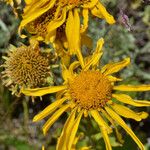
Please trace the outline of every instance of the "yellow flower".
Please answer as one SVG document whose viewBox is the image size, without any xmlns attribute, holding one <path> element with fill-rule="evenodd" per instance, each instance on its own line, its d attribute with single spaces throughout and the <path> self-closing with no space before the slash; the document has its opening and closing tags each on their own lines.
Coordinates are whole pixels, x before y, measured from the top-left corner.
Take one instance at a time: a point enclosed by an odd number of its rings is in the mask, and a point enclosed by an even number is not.
<svg viewBox="0 0 150 150">
<path fill-rule="evenodd" d="M 75 137 L 75 138 L 72 145 L 71 150 L 76 150 L 78 149 L 76 149 L 76 145 L 78 141 L 79 141 L 82 136 L 83 138 L 83 133 L 80 133 L 79 136 Z M 86 146 L 83 147 L 77 150 L 90 150 L 91 150 L 92 147 L 91 146 L 85 147 Z M 45 150 L 44 144 L 42 147 L 42 150 Z"/>
<path fill-rule="evenodd" d="M 118 139 L 122 142 L 121 135 L 117 129 L 116 124 L 119 124 L 133 139 L 137 144 L 141 150 L 144 150 L 144 146 L 136 136 L 133 131 L 129 128 L 120 116 L 133 119 L 137 121 L 147 118 L 148 114 L 145 112 L 135 112 L 125 106 L 121 104 L 116 103 L 116 101 L 122 103 L 127 104 L 138 107 L 150 106 L 150 102 L 145 100 L 134 100 L 128 95 L 122 93 L 118 94 L 114 91 L 150 91 L 150 85 L 115 85 L 117 81 L 123 80 L 112 75 L 125 67 L 130 63 L 130 59 L 126 58 L 120 62 L 106 64 L 105 66 L 100 69 L 98 65 L 100 59 L 102 55 L 102 46 L 105 40 L 100 39 L 97 44 L 96 49 L 92 56 L 90 56 L 84 59 L 84 64 L 82 67 L 79 62 L 80 61 L 76 61 L 71 64 L 68 69 L 62 65 L 63 69 L 62 74 L 64 81 L 63 85 L 42 88 L 30 89 L 23 89 L 22 92 L 26 95 L 37 96 L 41 96 L 47 94 L 53 93 L 57 93 L 57 100 L 44 109 L 44 110 L 35 116 L 33 120 L 35 122 L 40 120 L 50 115 L 52 115 L 43 126 L 43 133 L 46 134 L 49 129 L 56 121 L 66 110 L 71 112 L 64 126 L 60 137 L 57 144 L 57 150 L 70 150 L 76 135 L 80 121 L 83 116 L 86 117 L 88 116 L 96 121 L 100 129 L 104 140 L 106 145 L 106 150 L 112 150 L 108 134 L 112 132 L 112 127 L 107 123 L 110 122 L 115 130 Z"/>
<path fill-rule="evenodd" d="M 43 40 L 47 43 L 52 42 L 52 43 L 57 39 L 61 39 L 61 41 L 65 43 L 67 41 L 69 48 L 70 53 L 72 54 L 76 54 L 80 49 L 80 43 L 81 45 L 80 37 L 80 33 L 81 33 L 85 32 L 88 26 L 88 20 L 89 12 L 95 16 L 106 19 L 106 21 L 110 24 L 116 23 L 113 17 L 106 10 L 99 0 L 67 0 L 48 0 L 42 1 L 32 0 L 26 0 L 26 5 L 24 10 L 23 19 L 21 22 L 19 29 L 19 33 L 24 27 L 32 34 L 35 35 L 38 40 Z M 83 23 L 81 26 L 80 19 L 80 15 L 82 15 L 83 19 Z M 63 33 L 59 31 L 63 29 Z"/>
<path fill-rule="evenodd" d="M 4 64 L 0 67 L 4 67 L 4 71 L 2 73 L 3 84 L 6 86 L 10 87 L 11 92 L 12 91 L 13 95 L 14 93 L 19 96 L 19 92 L 22 87 L 31 88 L 41 87 L 43 86 L 50 85 L 49 83 L 51 82 L 52 84 L 51 75 L 50 62 L 48 58 L 45 54 L 41 52 L 37 42 L 33 41 L 31 41 L 31 45 L 27 46 L 23 45 L 17 48 L 13 46 L 10 46 L 8 53 L 8 56 L 3 56 L 3 57 L 5 60 Z"/>
</svg>

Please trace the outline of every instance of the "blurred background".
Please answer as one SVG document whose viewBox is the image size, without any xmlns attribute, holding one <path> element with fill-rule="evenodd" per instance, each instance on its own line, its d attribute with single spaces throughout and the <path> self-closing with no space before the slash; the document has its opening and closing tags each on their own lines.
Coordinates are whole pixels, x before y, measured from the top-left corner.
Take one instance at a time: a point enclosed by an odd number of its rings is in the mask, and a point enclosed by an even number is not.
<svg viewBox="0 0 150 150">
<path fill-rule="evenodd" d="M 117 22 L 114 26 L 110 26 L 103 20 L 91 17 L 88 33 L 93 38 L 93 47 L 95 47 L 97 40 L 101 37 L 105 38 L 104 55 L 102 59 L 102 64 L 105 64 L 111 61 L 118 61 L 125 57 L 131 57 L 132 62 L 130 66 L 119 73 L 117 75 L 124 78 L 124 84 L 150 84 L 150 0 L 101 0 L 109 12 L 114 16 Z M 0 79 L 0 150 L 40 150 L 42 145 L 45 145 L 47 150 L 55 150 L 55 146 L 59 135 L 67 117 L 66 113 L 53 125 L 46 137 L 43 136 L 41 128 L 45 121 L 43 121 L 36 123 L 32 123 L 32 119 L 34 115 L 41 111 L 53 101 L 55 97 L 55 95 L 44 96 L 42 101 L 38 98 L 36 98 L 34 103 L 32 103 L 31 98 L 23 96 L 19 97 L 13 96 L 9 90 L 2 85 L 2 81 Z M 14 14 L 12 8 L 4 2 L 0 1 L 0 64 L 3 63 L 2 55 L 6 55 L 10 43 L 18 47 L 22 43 L 26 44 L 28 40 L 22 39 L 18 36 L 17 31 L 20 21 Z M 80 138 L 78 142 L 77 149 L 83 146 L 92 146 L 91 150 L 105 150 L 105 146 L 97 125 L 92 121 L 86 119 L 82 119 L 79 130 Z M 139 122 L 130 119 L 125 120 L 145 146 L 146 150 L 150 150 L 150 118 Z M 138 150 L 137 146 L 129 136 L 120 127 L 120 129 L 125 141 L 123 147 L 116 141 L 114 135 L 111 135 L 110 139 L 114 150 Z M 143 92 L 139 93 L 133 92 L 129 94 L 136 99 L 141 99 L 150 100 L 150 92 Z M 58 77 L 56 83 L 61 83 L 61 70 L 59 69 L 54 70 L 54 75 Z M 136 111 L 145 111 L 150 112 L 150 108 L 137 108 L 133 107 L 132 109 Z M 86 53 L 92 53 L 92 51 L 86 51 Z M 23 5 L 18 9 L 22 9 Z"/>
</svg>

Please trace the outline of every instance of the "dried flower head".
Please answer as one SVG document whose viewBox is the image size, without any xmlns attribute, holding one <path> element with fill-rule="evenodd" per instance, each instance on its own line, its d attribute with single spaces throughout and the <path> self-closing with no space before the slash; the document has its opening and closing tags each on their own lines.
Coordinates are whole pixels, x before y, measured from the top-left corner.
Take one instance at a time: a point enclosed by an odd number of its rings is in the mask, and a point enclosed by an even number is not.
<svg viewBox="0 0 150 150">
<path fill-rule="evenodd" d="M 8 53 L 8 57 L 4 56 L 3 57 L 5 60 L 4 64 L 1 66 L 4 67 L 4 71 L 2 73 L 2 77 L 4 85 L 10 87 L 10 88 L 13 92 L 17 94 L 21 88 L 25 87 L 32 88 L 46 86 L 44 85 L 48 84 L 50 76 L 51 76 L 49 60 L 48 57 L 41 52 L 39 47 L 37 43 L 33 43 L 29 46 L 22 46 L 17 48 L 12 46 L 11 47 Z"/>
</svg>

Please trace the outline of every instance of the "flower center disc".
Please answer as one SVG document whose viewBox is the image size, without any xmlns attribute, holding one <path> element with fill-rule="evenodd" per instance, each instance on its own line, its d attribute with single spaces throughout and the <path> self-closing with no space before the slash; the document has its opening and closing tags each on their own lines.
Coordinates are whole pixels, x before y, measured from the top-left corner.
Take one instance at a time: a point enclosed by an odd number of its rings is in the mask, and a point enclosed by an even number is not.
<svg viewBox="0 0 150 150">
<path fill-rule="evenodd" d="M 70 87 L 70 92 L 71 96 L 75 103 L 77 103 L 81 108 L 86 109 L 97 109 L 103 107 L 106 103 L 107 101 L 111 99 L 112 86 L 110 81 L 101 73 L 97 71 L 82 71 L 78 76 L 74 78 L 74 80 L 69 83 Z"/>
<path fill-rule="evenodd" d="M 40 86 L 45 83 L 46 78 L 50 75 L 49 61 L 47 57 L 43 56 L 39 49 L 40 48 L 32 48 L 32 46 L 26 47 L 22 46 L 22 47 L 16 49 L 10 52 L 9 55 L 8 59 L 5 63 L 6 67 L 6 71 L 5 71 L 7 76 L 10 77 L 14 84 L 16 84 L 22 86 L 31 87 L 35 87 Z"/>
<path fill-rule="evenodd" d="M 81 1 L 79 0 L 69 0 L 69 3 L 72 4 L 77 4 Z"/>
</svg>

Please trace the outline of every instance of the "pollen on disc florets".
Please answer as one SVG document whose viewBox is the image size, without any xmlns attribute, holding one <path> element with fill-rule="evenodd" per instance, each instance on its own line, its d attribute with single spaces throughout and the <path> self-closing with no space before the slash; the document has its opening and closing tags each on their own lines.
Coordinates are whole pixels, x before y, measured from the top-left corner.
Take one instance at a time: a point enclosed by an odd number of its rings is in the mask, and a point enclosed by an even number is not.
<svg viewBox="0 0 150 150">
<path fill-rule="evenodd" d="M 42 53 L 37 45 L 36 46 L 30 45 L 32 46 L 22 46 L 18 48 L 13 47 L 8 53 L 8 56 L 6 57 L 4 56 L 5 61 L 2 67 L 4 67 L 4 71 L 2 73 L 2 78 L 4 85 L 10 87 L 10 91 L 11 90 L 16 94 L 21 87 L 31 88 L 40 87 L 44 86 L 44 85 L 48 84 L 48 79 L 50 78 L 51 74 L 48 57 Z"/>
<path fill-rule="evenodd" d="M 74 80 L 69 82 L 69 87 L 71 96 L 74 102 L 79 106 L 84 109 L 88 109 L 86 110 L 93 109 L 97 109 L 103 107 L 106 103 L 107 101 L 111 99 L 112 86 L 110 81 L 101 73 L 97 71 L 82 71 L 81 73 L 74 78 Z"/>
<path fill-rule="evenodd" d="M 53 7 L 53 8 L 49 10 L 37 18 L 33 21 L 28 24 L 27 26 L 27 30 L 33 34 L 37 34 L 39 36 L 45 37 L 47 33 L 47 29 L 48 25 L 50 22 L 51 21 L 54 19 L 54 14 L 56 10 L 56 7 Z"/>
</svg>

